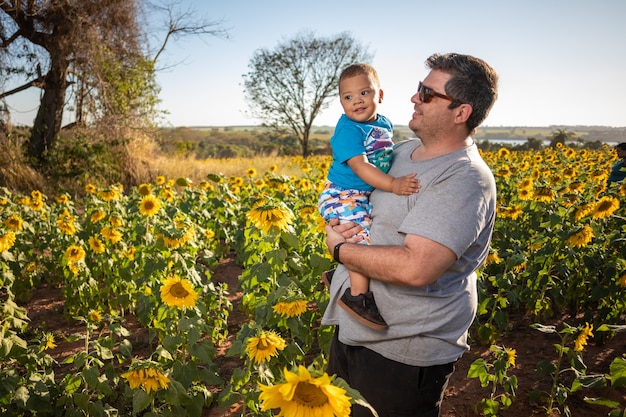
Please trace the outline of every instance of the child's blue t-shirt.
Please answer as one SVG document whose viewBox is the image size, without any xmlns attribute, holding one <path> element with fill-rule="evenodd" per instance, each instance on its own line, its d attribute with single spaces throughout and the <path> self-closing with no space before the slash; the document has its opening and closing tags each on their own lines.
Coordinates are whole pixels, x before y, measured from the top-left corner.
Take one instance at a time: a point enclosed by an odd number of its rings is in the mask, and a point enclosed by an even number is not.
<svg viewBox="0 0 626 417">
<path fill-rule="evenodd" d="M 374 122 L 362 123 L 353 121 L 343 114 L 336 125 L 335 131 L 330 141 L 333 152 L 333 160 L 328 175 L 328 180 L 339 187 L 366 191 L 370 191 L 374 188 L 358 177 L 352 170 L 346 161 L 359 155 L 366 155 L 368 161 L 386 173 L 390 170 L 393 142 L 393 125 L 386 117 L 379 114 Z"/>
</svg>

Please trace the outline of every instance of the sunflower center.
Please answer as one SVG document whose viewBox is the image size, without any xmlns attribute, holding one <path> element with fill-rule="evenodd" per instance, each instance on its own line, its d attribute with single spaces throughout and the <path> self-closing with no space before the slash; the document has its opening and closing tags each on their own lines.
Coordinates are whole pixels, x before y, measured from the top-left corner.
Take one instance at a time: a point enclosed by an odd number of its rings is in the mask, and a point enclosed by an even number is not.
<svg viewBox="0 0 626 417">
<path fill-rule="evenodd" d="M 176 283 L 171 286 L 170 293 L 173 296 L 177 298 L 186 298 L 189 294 L 189 293 L 184 287 L 181 283 Z"/>
<path fill-rule="evenodd" d="M 154 202 L 152 201 L 145 201 L 144 204 L 144 209 L 147 210 L 153 210 L 155 206 Z"/>
<path fill-rule="evenodd" d="M 328 397 L 324 393 L 318 386 L 311 384 L 307 382 L 299 382 L 295 390 L 294 394 L 293 399 L 300 404 L 310 407 L 319 407 L 323 406 L 328 403 Z"/>
<path fill-rule="evenodd" d="M 265 338 L 260 338 L 257 345 L 257 350 L 266 350 L 271 346 Z"/>
</svg>

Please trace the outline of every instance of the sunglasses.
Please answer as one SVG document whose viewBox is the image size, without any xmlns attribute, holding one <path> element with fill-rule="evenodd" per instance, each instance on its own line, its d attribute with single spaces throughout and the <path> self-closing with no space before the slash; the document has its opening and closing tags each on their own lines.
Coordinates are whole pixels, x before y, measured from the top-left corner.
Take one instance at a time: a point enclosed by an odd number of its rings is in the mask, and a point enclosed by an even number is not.
<svg viewBox="0 0 626 417">
<path fill-rule="evenodd" d="M 419 81 L 417 93 L 418 91 L 419 98 L 423 103 L 427 103 L 431 102 L 434 97 L 438 97 L 452 102 L 456 101 L 452 97 L 442 94 L 436 92 L 432 89 L 423 85 L 421 81 Z"/>
</svg>

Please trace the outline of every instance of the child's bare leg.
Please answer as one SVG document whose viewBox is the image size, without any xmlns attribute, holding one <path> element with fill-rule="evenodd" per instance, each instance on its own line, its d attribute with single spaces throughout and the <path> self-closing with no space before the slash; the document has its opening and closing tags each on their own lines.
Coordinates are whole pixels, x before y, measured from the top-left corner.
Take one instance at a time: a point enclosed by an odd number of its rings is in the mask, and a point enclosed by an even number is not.
<svg viewBox="0 0 626 417">
<path fill-rule="evenodd" d="M 351 295 L 356 296 L 365 293 L 369 291 L 369 278 L 365 276 L 360 273 L 353 271 L 349 271 L 350 285 L 350 291 Z"/>
</svg>

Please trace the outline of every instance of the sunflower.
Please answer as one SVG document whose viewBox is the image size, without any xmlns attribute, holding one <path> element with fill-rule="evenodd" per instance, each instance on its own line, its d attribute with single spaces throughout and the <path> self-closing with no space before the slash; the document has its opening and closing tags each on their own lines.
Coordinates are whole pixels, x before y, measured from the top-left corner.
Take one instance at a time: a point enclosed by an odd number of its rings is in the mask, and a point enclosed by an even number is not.
<svg viewBox="0 0 626 417">
<path fill-rule="evenodd" d="M 618 284 L 622 286 L 622 287 L 626 287 L 626 274 L 623 274 L 618 280 Z"/>
<path fill-rule="evenodd" d="M 155 180 L 155 184 L 158 185 L 164 185 L 166 180 L 164 176 L 157 176 Z"/>
<path fill-rule="evenodd" d="M 231 181 L 231 185 L 234 187 L 241 187 L 245 185 L 245 180 L 241 177 L 234 177 L 230 179 Z"/>
<path fill-rule="evenodd" d="M 569 190 L 571 190 L 573 192 L 580 192 L 584 189 L 585 183 L 580 181 L 575 181 L 569 184 Z"/>
<path fill-rule="evenodd" d="M 566 241 L 567 244 L 573 247 L 581 247 L 585 246 L 592 241 L 594 236 L 593 231 L 591 227 L 586 224 L 580 231 L 576 233 L 569 237 Z"/>
<path fill-rule="evenodd" d="M 541 202 L 549 202 L 553 201 L 555 197 L 554 192 L 551 188 L 547 187 L 539 187 L 535 189 L 534 193 L 534 197 L 540 201 Z"/>
<path fill-rule="evenodd" d="M 190 225 L 181 225 L 183 226 L 177 224 L 176 228 L 169 228 L 163 231 L 162 238 L 166 247 L 171 248 L 178 248 L 192 241 L 195 237 L 195 233 L 194 228 Z"/>
<path fill-rule="evenodd" d="M 121 227 L 123 224 L 122 218 L 114 216 L 110 216 L 108 220 L 111 225 L 115 227 Z"/>
<path fill-rule="evenodd" d="M 534 181 L 530 178 L 525 178 L 519 183 L 518 188 L 521 189 L 528 190 L 532 190 L 534 186 Z"/>
<path fill-rule="evenodd" d="M 147 195 L 142 198 L 140 205 L 139 210 L 141 214 L 147 217 L 151 217 L 158 213 L 161 207 L 161 203 L 157 197 L 151 195 Z"/>
<path fill-rule="evenodd" d="M 93 252 L 100 254 L 104 252 L 105 251 L 105 247 L 103 243 L 97 238 L 93 236 L 89 238 L 88 242 L 90 247 Z"/>
<path fill-rule="evenodd" d="M 286 317 L 294 317 L 298 316 L 307 311 L 307 302 L 304 300 L 296 300 L 292 301 L 287 301 L 279 302 L 273 306 L 273 311 L 276 313 Z"/>
<path fill-rule="evenodd" d="M 298 211 L 298 213 L 301 218 L 307 218 L 307 217 L 316 215 L 318 212 L 317 208 L 312 205 L 306 205 L 301 207 Z"/>
<path fill-rule="evenodd" d="M 519 189 L 518 194 L 519 199 L 524 200 L 529 200 L 533 198 L 532 190 L 524 189 Z"/>
<path fill-rule="evenodd" d="M 97 188 L 92 184 L 89 183 L 85 185 L 84 189 L 86 193 L 90 194 L 94 194 L 97 192 Z"/>
<path fill-rule="evenodd" d="M 190 281 L 186 279 L 181 279 L 178 275 L 174 275 L 168 278 L 160 288 L 161 298 L 166 305 L 173 307 L 177 307 L 181 309 L 189 307 L 194 307 L 198 298 L 198 295 L 195 291 Z"/>
<path fill-rule="evenodd" d="M 10 215 L 6 220 L 5 218 L 4 225 L 9 229 L 15 231 L 21 231 L 23 228 L 23 222 L 22 218 L 18 215 Z"/>
<path fill-rule="evenodd" d="M 161 195 L 165 201 L 171 202 L 173 201 L 175 197 L 175 193 L 173 192 L 171 188 L 166 187 L 162 189 L 161 194 Z"/>
<path fill-rule="evenodd" d="M 269 204 L 270 205 L 255 204 L 251 210 L 245 216 L 251 221 L 256 228 L 268 233 L 272 228 L 276 228 L 281 231 L 286 231 L 294 217 L 294 216 L 290 209 L 283 203 L 279 203 L 275 205 Z"/>
<path fill-rule="evenodd" d="M 76 233 L 76 227 L 74 223 L 73 218 L 69 218 L 65 217 L 66 218 L 59 218 L 57 221 L 57 226 L 60 231 L 67 235 L 72 235 Z"/>
<path fill-rule="evenodd" d="M 278 351 L 282 350 L 286 347 L 286 343 L 282 337 L 272 331 L 261 331 L 258 336 L 249 338 L 246 348 L 246 352 L 250 358 L 254 360 L 257 363 L 267 362 L 272 356 L 278 356 Z"/>
<path fill-rule="evenodd" d="M 516 354 L 516 349 L 506 348 L 505 351 L 507 355 L 507 361 L 509 365 L 513 367 L 515 366 Z"/>
<path fill-rule="evenodd" d="M 180 187 L 190 187 L 192 184 L 193 183 L 191 179 L 182 177 L 180 177 L 176 179 L 175 184 Z"/>
<path fill-rule="evenodd" d="M 66 194 L 62 194 L 55 197 L 55 201 L 60 204 L 66 204 L 70 201 L 70 197 Z"/>
<path fill-rule="evenodd" d="M 83 248 L 77 245 L 70 245 L 66 251 L 65 252 L 65 259 L 70 262 L 78 262 L 85 258 L 85 252 Z"/>
<path fill-rule="evenodd" d="M 152 192 L 151 184 L 143 183 L 137 187 L 137 190 L 140 195 L 145 196 L 150 195 Z"/>
<path fill-rule="evenodd" d="M 595 219 L 601 219 L 606 218 L 610 216 L 620 207 L 619 200 L 613 197 L 603 197 L 596 203 L 593 209 L 592 216 Z"/>
<path fill-rule="evenodd" d="M 43 348 L 44 350 L 53 349 L 57 347 L 54 336 L 54 334 L 46 332 L 43 336 L 43 343 L 44 341 Z"/>
<path fill-rule="evenodd" d="M 115 187 L 110 187 L 98 193 L 99 197 L 106 202 L 110 202 L 118 199 L 120 196 L 118 189 Z"/>
<path fill-rule="evenodd" d="M 496 173 L 496 175 L 501 177 L 506 178 L 510 176 L 511 174 L 511 172 L 508 165 L 503 165 Z"/>
<path fill-rule="evenodd" d="M 107 214 L 103 211 L 99 210 L 95 210 L 91 215 L 90 217 L 90 221 L 93 223 L 96 223 L 103 219 L 106 215 Z"/>
<path fill-rule="evenodd" d="M 88 315 L 88 318 L 90 322 L 95 323 L 99 323 L 102 319 L 102 317 L 99 311 L 95 310 L 91 310 Z"/>
<path fill-rule="evenodd" d="M 76 263 L 72 262 L 68 262 L 67 265 L 68 269 L 72 272 L 73 276 L 77 277 L 80 273 L 80 269 L 78 265 Z"/>
<path fill-rule="evenodd" d="M 497 153 L 497 157 L 498 159 L 507 158 L 510 156 L 511 152 L 506 148 L 500 148 Z"/>
<path fill-rule="evenodd" d="M 131 389 L 142 387 L 148 394 L 152 391 L 156 391 L 167 388 L 170 381 L 168 377 L 163 374 L 156 363 L 152 363 L 146 364 L 142 364 L 121 375 L 127 380 Z"/>
<path fill-rule="evenodd" d="M 485 261 L 485 266 L 492 264 L 500 264 L 502 261 L 497 252 L 491 252 L 493 253 L 489 253 Z"/>
<path fill-rule="evenodd" d="M 566 178 L 573 178 L 577 176 L 577 173 L 575 168 L 573 167 L 568 167 L 563 170 L 563 176 Z"/>
<path fill-rule="evenodd" d="M 592 329 L 593 331 L 593 326 L 588 323 L 584 323 L 586 324 L 577 337 L 574 342 L 574 351 L 582 351 L 587 343 L 588 338 L 593 336 Z"/>
<path fill-rule="evenodd" d="M 38 211 L 42 210 L 44 206 L 44 204 L 43 200 L 39 199 L 33 199 L 30 204 L 30 206 L 33 210 Z"/>
<path fill-rule="evenodd" d="M 199 188 L 206 191 L 213 191 L 214 189 L 213 185 L 206 181 L 200 181 L 198 185 Z"/>
<path fill-rule="evenodd" d="M 498 208 L 497 212 L 501 217 L 506 218 L 510 218 L 514 220 L 516 220 L 522 213 L 523 215 L 523 211 L 520 206 L 515 205 L 517 206 Z"/>
<path fill-rule="evenodd" d="M 252 178 L 256 176 L 257 175 L 257 171 L 253 168 L 248 168 L 246 171 L 246 176 L 249 176 L 247 177 Z"/>
<path fill-rule="evenodd" d="M 269 168 L 269 172 L 273 173 L 277 171 L 278 170 L 278 166 L 276 164 L 272 164 Z"/>
<path fill-rule="evenodd" d="M 2 252 L 6 251 L 12 247 L 15 243 L 16 239 L 16 235 L 13 231 L 9 231 L 0 237 L 0 252 Z"/>
<path fill-rule="evenodd" d="M 584 203 L 579 206 L 574 215 L 574 221 L 578 221 L 583 218 L 590 214 L 593 210 L 594 206 L 592 203 Z"/>
<path fill-rule="evenodd" d="M 108 227 L 104 227 L 101 231 L 101 235 L 106 239 L 110 241 L 114 244 L 119 242 L 122 238 L 122 233 L 118 230 L 112 227 L 106 226 Z"/>
<path fill-rule="evenodd" d="M 285 382 L 272 386 L 260 385 L 261 393 L 259 397 L 262 411 L 274 409 L 281 409 L 277 417 L 324 416 L 349 417 L 351 408 L 351 398 L 346 395 L 346 389 L 333 385 L 331 379 L 325 372 L 321 377 L 314 378 L 304 366 L 300 365 L 297 374 L 284 369 Z"/>
</svg>

